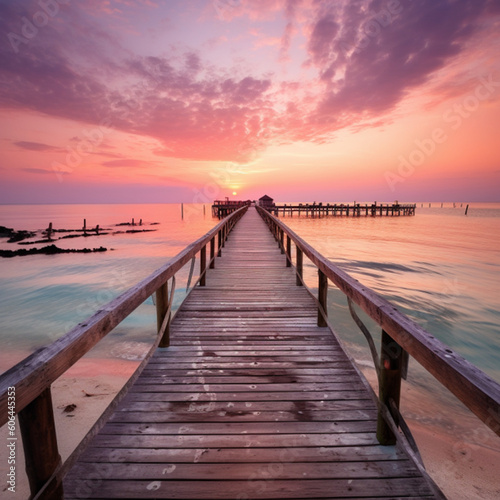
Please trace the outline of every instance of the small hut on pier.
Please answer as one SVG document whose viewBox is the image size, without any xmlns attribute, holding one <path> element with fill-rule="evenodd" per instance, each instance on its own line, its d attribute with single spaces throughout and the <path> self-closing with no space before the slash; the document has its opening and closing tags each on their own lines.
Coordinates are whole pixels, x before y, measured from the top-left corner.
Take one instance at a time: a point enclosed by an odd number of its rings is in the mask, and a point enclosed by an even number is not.
<svg viewBox="0 0 500 500">
<path fill-rule="evenodd" d="M 274 209 L 275 205 L 274 200 L 266 194 L 260 198 L 259 197 L 258 204 L 259 206 L 267 210 L 269 210 Z"/>
</svg>

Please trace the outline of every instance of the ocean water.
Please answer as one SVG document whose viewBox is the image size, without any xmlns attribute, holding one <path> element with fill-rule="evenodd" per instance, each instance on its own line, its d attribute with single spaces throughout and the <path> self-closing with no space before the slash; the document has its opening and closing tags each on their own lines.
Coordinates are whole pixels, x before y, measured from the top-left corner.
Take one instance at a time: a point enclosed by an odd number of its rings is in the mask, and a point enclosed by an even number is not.
<svg viewBox="0 0 500 500">
<path fill-rule="evenodd" d="M 0 354 L 0 372 L 7 369 L 38 348 L 53 341 L 90 316 L 101 306 L 120 294 L 164 264 L 194 240 L 200 237 L 216 224 L 209 205 L 185 205 L 181 219 L 181 206 L 177 204 L 145 205 L 42 205 L 0 206 L 0 225 L 20 230 L 34 230 L 46 229 L 51 221 L 54 229 L 81 229 L 85 218 L 87 229 L 98 225 L 106 235 L 58 240 L 54 243 L 61 248 L 93 248 L 103 246 L 109 250 L 101 253 L 19 256 L 0 259 L 0 336 L 2 347 Z M 141 358 L 154 338 L 156 319 L 153 300 L 150 298 L 93 349 L 90 355 L 95 357 L 137 360 Z M 184 298 L 190 268 L 188 264 L 177 276 L 177 289 L 173 299 L 176 308 Z M 3 237 L 0 242 L 1 249 L 31 248 L 7 242 Z M 145 229 L 151 232 L 111 234 L 131 229 Z M 142 219 L 143 226 L 116 226 L 130 221 L 137 223 Z M 56 233 L 55 237 L 63 236 L 68 233 Z M 39 233 L 33 240 L 42 238 Z M 32 245 L 39 248 L 46 245 Z"/>
<path fill-rule="evenodd" d="M 286 224 L 333 262 L 360 281 L 385 297 L 437 337 L 500 383 L 500 204 L 470 204 L 468 215 L 464 216 L 465 206 L 419 203 L 414 217 L 282 217 Z M 40 230 L 52 223 L 55 229 L 82 228 L 84 218 L 89 228 L 98 225 L 111 233 L 132 228 L 115 224 L 142 219 L 143 225 L 135 228 L 155 231 L 132 234 L 126 233 L 60 240 L 56 244 L 63 248 L 105 247 L 109 250 L 103 253 L 26 256 L 0 259 L 0 372 L 6 370 L 38 348 L 51 342 L 88 317 L 99 307 L 154 271 L 195 239 L 203 235 L 219 221 L 211 216 L 210 205 L 184 205 L 184 219 L 179 204 L 145 205 L 46 205 L 0 206 L 0 224 L 18 230 Z M 135 361 L 142 357 L 155 336 L 156 319 L 153 300 L 149 299 L 92 351 L 89 356 L 105 360 L 117 359 Z M 471 415 L 413 360 L 410 364 L 409 384 L 425 392 L 426 408 L 415 404 L 408 409 L 410 417 L 425 422 L 433 416 L 433 423 L 454 431 L 459 417 L 466 421 Z M 366 342 L 350 317 L 345 297 L 331 285 L 329 295 L 329 315 L 343 341 L 361 366 L 369 369 L 372 364 Z M 174 303 L 176 308 L 184 299 L 189 272 L 188 264 L 179 275 Z M 316 287 L 316 270 L 305 260 L 305 279 L 312 288 Z M 472 442 L 485 430 L 478 429 L 474 418 L 467 427 Z M 380 329 L 359 312 L 378 342 Z M 21 248 L 0 238 L 0 249 Z M 486 442 L 488 433 L 481 438 Z"/>
</svg>

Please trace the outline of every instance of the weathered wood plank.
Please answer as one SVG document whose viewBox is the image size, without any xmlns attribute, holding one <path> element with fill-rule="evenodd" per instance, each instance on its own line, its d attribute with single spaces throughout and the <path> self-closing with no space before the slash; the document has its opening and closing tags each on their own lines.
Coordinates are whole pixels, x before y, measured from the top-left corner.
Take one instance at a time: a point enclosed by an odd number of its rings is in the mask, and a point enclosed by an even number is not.
<svg viewBox="0 0 500 500">
<path fill-rule="evenodd" d="M 212 401 L 215 396 L 218 401 L 224 401 L 228 402 L 239 401 L 249 402 L 256 401 L 310 401 L 333 400 L 338 401 L 342 400 L 365 399 L 371 401 L 371 399 L 364 389 L 356 390 L 347 390 L 331 391 L 287 392 L 226 392 L 222 393 L 212 392 L 206 392 L 196 393 L 186 392 L 170 393 L 162 391 L 154 392 L 135 391 L 130 391 L 127 396 L 127 400 L 132 401 Z"/>
<path fill-rule="evenodd" d="M 365 462 L 334 462 L 314 464 L 299 461 L 278 466 L 275 462 L 264 462 L 256 469 L 252 463 L 224 464 L 174 464 L 164 463 L 158 464 L 122 463 L 112 463 L 106 470 L 106 479 L 113 480 L 152 480 L 163 477 L 169 480 L 218 480 L 222 481 L 228 478 L 232 480 L 247 480 L 253 476 L 266 480 L 278 477 L 282 479 L 295 479 L 301 476 L 307 476 L 307 479 L 365 479 L 387 477 L 411 478 L 418 476 L 418 472 L 409 460 L 398 462 L 391 461 Z M 98 470 L 92 463 L 81 463 L 75 469 L 75 473 L 84 479 Z"/>
<path fill-rule="evenodd" d="M 349 432 L 364 433 L 373 431 L 373 421 L 339 422 L 305 422 L 261 422 L 258 426 L 240 422 L 201 422 L 179 423 L 156 423 L 151 425 L 142 423 L 120 423 L 110 422 L 102 429 L 101 434 L 134 435 L 202 435 L 217 434 L 221 435 L 242 434 L 248 435 L 259 434 L 269 434 L 273 435 L 278 433 L 289 434 L 306 434 L 344 433 Z"/>
<path fill-rule="evenodd" d="M 308 498 L 310 499 L 325 498 L 325 492 L 329 492 L 328 498 L 361 498 L 370 495 L 391 498 L 411 495 L 418 491 L 421 495 L 430 496 L 431 492 L 429 488 L 421 478 L 360 479 L 347 481 L 343 479 L 319 480 L 262 480 L 257 477 L 254 479 L 248 478 L 244 481 L 232 480 L 227 480 L 222 483 L 217 481 L 172 481 L 162 478 L 156 481 L 146 480 L 129 481 L 117 480 L 104 480 L 100 481 L 99 487 L 92 487 L 90 482 L 81 479 L 79 491 L 88 498 L 97 499 L 111 497 L 127 499 L 148 498 L 189 498 L 194 500 L 215 499 L 235 499 L 245 491 L 251 492 L 251 498 L 258 499 Z M 77 492 L 76 488 L 68 490 L 67 499 Z"/>
<path fill-rule="evenodd" d="M 264 411 L 257 408 L 250 407 L 240 410 L 234 410 L 230 408 L 220 409 L 213 402 L 205 403 L 192 402 L 185 411 L 178 410 L 174 412 L 154 411 L 119 411 L 114 413 L 110 421 L 125 423 L 137 423 L 196 422 L 247 422 L 256 424 L 261 422 L 306 421 L 312 422 L 321 421 L 334 422 L 365 420 L 376 420 L 377 414 L 376 409 L 366 410 L 353 410 L 309 411 L 305 409 L 294 409 L 294 411 Z"/>
<path fill-rule="evenodd" d="M 96 447 L 116 447 L 120 446 L 134 448 L 163 448 L 167 451 L 171 448 L 210 448 L 216 450 L 220 448 L 244 448 L 248 447 L 263 448 L 279 448 L 300 447 L 347 446 L 360 447 L 378 444 L 375 433 L 303 434 L 280 434 L 273 435 L 200 435 L 196 436 L 186 435 L 171 436 L 167 435 L 152 435 L 135 436 L 123 435 L 119 437 L 99 434 L 94 440 L 92 445 Z"/>
<path fill-rule="evenodd" d="M 197 384 L 184 387 L 173 384 L 156 384 L 152 385 L 139 378 L 137 382 L 130 391 L 137 392 L 163 392 L 167 391 L 172 393 L 179 392 L 199 393 L 208 392 L 218 393 L 231 392 L 251 392 L 278 392 L 280 393 L 293 392 L 300 390 L 304 392 L 326 392 L 330 390 L 366 390 L 362 383 L 358 381 L 334 383 L 325 383 L 303 384 L 298 389 L 297 384 L 233 384 L 229 383 L 225 384 L 213 384 L 209 386 L 205 384 Z"/>
<path fill-rule="evenodd" d="M 183 448 L 173 448 L 168 450 L 169 463 L 212 463 L 267 463 L 271 462 L 286 463 L 298 461 L 321 463 L 325 462 L 340 463 L 359 461 L 369 462 L 376 461 L 407 461 L 406 455 L 396 447 L 382 447 L 378 445 L 366 445 L 361 447 L 343 446 L 302 447 L 270 448 Z M 99 447 L 91 446 L 81 456 L 80 462 L 101 463 L 163 463 L 167 462 L 165 450 L 156 448 Z"/>
</svg>

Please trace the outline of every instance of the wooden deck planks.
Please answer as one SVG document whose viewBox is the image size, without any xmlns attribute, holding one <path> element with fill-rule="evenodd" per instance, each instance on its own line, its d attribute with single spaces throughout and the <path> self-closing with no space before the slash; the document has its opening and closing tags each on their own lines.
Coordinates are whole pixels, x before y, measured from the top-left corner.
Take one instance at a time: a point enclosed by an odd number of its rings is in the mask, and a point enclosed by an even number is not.
<svg viewBox="0 0 500 500">
<path fill-rule="evenodd" d="M 171 325 L 171 347 L 158 350 L 108 422 L 87 448 L 64 481 L 65 498 L 167 498 L 192 499 L 411 498 L 436 498 L 427 480 L 400 446 L 382 447 L 376 440 L 376 407 L 365 385 L 329 329 L 316 327 L 317 308 L 306 290 L 295 285 L 295 271 L 285 267 L 285 259 L 269 231 L 254 209 L 250 208 L 231 234 L 214 269 L 207 273 L 207 286 L 196 288 L 181 307 Z"/>
</svg>

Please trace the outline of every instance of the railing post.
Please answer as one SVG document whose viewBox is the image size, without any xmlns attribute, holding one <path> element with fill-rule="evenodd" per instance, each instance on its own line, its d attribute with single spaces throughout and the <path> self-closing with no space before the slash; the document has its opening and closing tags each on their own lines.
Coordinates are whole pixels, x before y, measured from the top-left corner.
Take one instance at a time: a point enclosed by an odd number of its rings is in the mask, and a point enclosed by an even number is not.
<svg viewBox="0 0 500 500">
<path fill-rule="evenodd" d="M 217 249 L 218 247 L 217 256 L 220 257 L 221 257 L 222 253 L 222 230 L 221 228 L 218 232 L 218 244 Z"/>
<path fill-rule="evenodd" d="M 157 321 L 157 325 L 158 333 L 160 333 L 161 328 L 168 310 L 169 296 L 168 298 L 168 282 L 158 288 L 156 292 L 156 303 Z M 162 338 L 159 344 L 159 347 L 168 347 L 170 344 L 170 318 L 169 318 L 162 336 Z"/>
<path fill-rule="evenodd" d="M 301 249 L 297 246 L 296 247 L 296 271 L 297 269 L 296 284 L 298 286 L 302 286 L 303 270 L 303 253 Z"/>
<path fill-rule="evenodd" d="M 61 464 L 61 459 L 58 450 L 51 394 L 50 386 L 35 399 L 18 414 L 26 465 L 26 470 L 30 486 L 31 496 L 34 497 L 50 478 Z M 55 500 L 63 499 L 63 491 L 62 484 L 55 483 L 48 486 L 44 498 Z"/>
<path fill-rule="evenodd" d="M 286 267 L 291 267 L 291 239 L 289 235 L 287 233 L 286 242 Z"/>
<path fill-rule="evenodd" d="M 201 250 L 200 253 L 200 281 L 199 285 L 201 286 L 205 286 L 206 284 L 206 245 L 204 245 Z"/>
<path fill-rule="evenodd" d="M 379 377 L 379 397 L 380 403 L 386 405 L 390 412 L 391 407 L 390 402 L 391 398 L 398 409 L 400 403 L 401 377 L 403 362 L 403 350 L 383 329 L 382 334 Z M 385 445 L 393 445 L 397 442 L 395 437 L 379 409 L 377 429 L 377 438 L 380 444 Z M 394 420 L 398 424 L 397 418 L 393 416 Z"/>
<path fill-rule="evenodd" d="M 211 238 L 210 243 L 210 262 L 209 267 L 210 269 L 214 269 L 215 267 L 215 259 L 214 261 L 215 253 L 215 236 Z"/>
<path fill-rule="evenodd" d="M 282 229 L 279 230 L 280 236 L 280 241 L 281 253 L 283 254 L 285 253 L 284 240 L 284 230 Z"/>
<path fill-rule="evenodd" d="M 226 234 L 227 228 L 227 223 L 225 223 L 222 228 L 222 237 L 221 246 L 222 248 L 225 247 Z"/>
<path fill-rule="evenodd" d="M 327 314 L 327 300 L 328 280 L 326 276 L 322 271 L 318 269 L 318 300 L 321 307 L 324 312 L 324 315 L 318 306 L 318 318 L 317 325 L 320 327 L 326 327 L 327 325 L 326 318 L 323 316 Z"/>
</svg>

